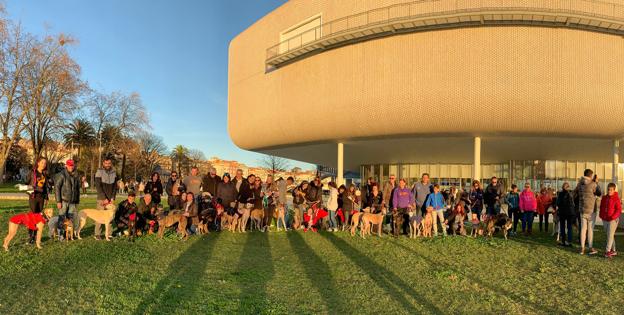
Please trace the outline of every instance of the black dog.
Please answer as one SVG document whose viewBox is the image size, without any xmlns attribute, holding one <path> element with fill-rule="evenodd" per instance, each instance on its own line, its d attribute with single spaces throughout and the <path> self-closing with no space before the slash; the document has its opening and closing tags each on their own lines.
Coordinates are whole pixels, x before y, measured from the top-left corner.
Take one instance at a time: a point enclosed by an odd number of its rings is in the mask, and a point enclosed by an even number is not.
<svg viewBox="0 0 624 315">
<path fill-rule="evenodd" d="M 393 222 L 393 234 L 396 238 L 400 235 L 403 230 L 404 226 L 404 221 L 405 213 L 400 209 L 395 209 L 397 210 L 393 210 L 392 214 Z"/>
</svg>

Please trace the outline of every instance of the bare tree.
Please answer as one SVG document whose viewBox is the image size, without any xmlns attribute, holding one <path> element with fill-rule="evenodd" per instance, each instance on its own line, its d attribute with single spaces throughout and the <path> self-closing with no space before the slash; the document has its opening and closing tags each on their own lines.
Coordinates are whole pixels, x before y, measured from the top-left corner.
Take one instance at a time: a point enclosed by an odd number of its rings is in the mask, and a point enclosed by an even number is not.
<svg viewBox="0 0 624 315">
<path fill-rule="evenodd" d="M 154 167 L 160 158 L 165 153 L 167 149 L 161 137 L 147 132 L 142 132 L 137 137 L 137 141 L 141 160 L 140 161 L 144 171 L 143 175 L 149 175 L 150 172 L 153 171 Z"/>
<path fill-rule="evenodd" d="M 264 155 L 266 156 L 262 159 L 260 161 L 261 166 L 268 169 L 273 175 L 277 173 L 278 172 L 282 172 L 289 168 L 289 160 L 284 158 L 272 155 Z"/>
</svg>

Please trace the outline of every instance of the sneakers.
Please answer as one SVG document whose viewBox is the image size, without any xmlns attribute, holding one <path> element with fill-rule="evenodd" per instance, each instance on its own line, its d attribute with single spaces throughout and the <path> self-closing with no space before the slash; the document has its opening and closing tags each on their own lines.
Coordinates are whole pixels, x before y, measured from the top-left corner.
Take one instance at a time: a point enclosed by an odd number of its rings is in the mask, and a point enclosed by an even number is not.
<svg viewBox="0 0 624 315">
<path fill-rule="evenodd" d="M 598 251 L 596 249 L 592 248 L 591 247 L 589 254 L 590 255 L 594 255 L 598 253 Z"/>
</svg>

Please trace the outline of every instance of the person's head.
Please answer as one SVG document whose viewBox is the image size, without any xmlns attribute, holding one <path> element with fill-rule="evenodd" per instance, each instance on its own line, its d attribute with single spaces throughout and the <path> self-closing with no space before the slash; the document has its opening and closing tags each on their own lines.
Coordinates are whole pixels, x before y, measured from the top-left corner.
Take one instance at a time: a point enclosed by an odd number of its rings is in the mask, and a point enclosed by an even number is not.
<svg viewBox="0 0 624 315">
<path fill-rule="evenodd" d="M 308 216 L 310 216 L 314 213 L 313 212 L 312 208 L 308 208 L 307 211 Z"/>
<path fill-rule="evenodd" d="M 110 156 L 106 156 L 102 162 L 102 167 L 106 170 L 110 170 L 112 167 L 112 158 Z"/>
<path fill-rule="evenodd" d="M 461 209 L 464 209 L 465 205 L 465 201 L 461 200 L 460 200 L 458 204 L 458 207 L 461 207 Z"/>
<path fill-rule="evenodd" d="M 528 182 L 526 182 L 524 186 L 524 190 L 527 191 L 531 191 L 531 184 Z"/>
<path fill-rule="evenodd" d="M 345 192 L 346 190 L 346 186 L 344 184 L 340 186 L 339 185 L 338 192 L 341 194 Z"/>
<path fill-rule="evenodd" d="M 584 172 L 584 176 L 587 177 L 591 178 L 593 177 L 594 173 L 591 169 L 586 169 Z"/>
<path fill-rule="evenodd" d="M 135 201 L 136 194 L 133 192 L 129 192 L 127 197 L 127 201 L 130 203 L 134 203 Z"/>
<path fill-rule="evenodd" d="M 43 157 L 39 157 L 36 162 L 36 164 L 35 166 L 37 170 L 41 172 L 45 170 L 47 166 L 47 159 Z"/>
<path fill-rule="evenodd" d="M 518 186 L 516 184 L 512 184 L 511 188 L 512 190 L 512 192 L 516 193 L 518 190 Z"/>
<path fill-rule="evenodd" d="M 231 180 L 230 175 L 229 173 L 224 173 L 224 174 L 222 178 L 222 179 L 224 183 L 227 183 Z"/>
<path fill-rule="evenodd" d="M 423 173 L 421 177 L 421 179 L 422 183 L 426 183 L 425 184 L 429 183 L 430 179 L 430 175 L 427 173 Z"/>
<path fill-rule="evenodd" d="M 607 187 L 609 196 L 613 196 L 616 192 L 617 191 L 617 187 L 615 183 L 609 183 Z"/>
<path fill-rule="evenodd" d="M 334 182 L 332 181 L 328 183 L 328 185 L 329 187 L 337 189 L 337 184 Z"/>
<path fill-rule="evenodd" d="M 294 178 L 291 176 L 289 176 L 286 181 L 287 181 L 288 186 L 289 185 L 292 185 L 294 182 Z"/>
<path fill-rule="evenodd" d="M 251 174 L 249 175 L 248 175 L 247 179 L 250 184 L 255 182 L 256 180 L 256 179 L 255 175 Z"/>
<path fill-rule="evenodd" d="M 301 184 L 301 189 L 305 189 L 304 190 L 308 188 L 309 184 L 307 181 L 303 181 Z"/>
<path fill-rule="evenodd" d="M 256 188 L 256 189 L 261 187 L 262 183 L 261 179 L 258 177 L 256 177 L 254 181 L 249 183 L 253 184 L 254 188 Z"/>
<path fill-rule="evenodd" d="M 191 192 L 187 192 L 185 200 L 188 202 L 193 202 L 194 198 L 194 194 Z"/>
<path fill-rule="evenodd" d="M 173 181 L 177 180 L 178 179 L 177 174 L 177 172 L 176 171 L 172 171 L 170 176 Z"/>
<path fill-rule="evenodd" d="M 562 190 L 565 191 L 569 190 L 570 188 L 570 184 L 568 182 L 564 182 L 562 186 Z"/>
<path fill-rule="evenodd" d="M 481 186 L 479 181 L 478 180 L 474 180 L 472 183 L 472 187 L 475 189 L 481 188 L 479 187 Z"/>
<path fill-rule="evenodd" d="M 143 198 L 145 203 L 146 204 L 147 204 L 151 203 L 152 199 L 152 198 L 151 194 L 145 194 Z"/>
<path fill-rule="evenodd" d="M 440 192 L 440 188 L 439 184 L 435 183 L 437 184 L 434 184 L 433 189 L 434 193 L 438 193 Z"/>
<path fill-rule="evenodd" d="M 213 167 L 212 166 L 209 170 L 209 175 L 212 177 L 216 176 L 216 169 Z"/>
<path fill-rule="evenodd" d="M 316 177 L 314 180 L 314 183 L 316 187 L 320 187 L 321 183 L 321 181 L 320 177 Z"/>
<path fill-rule="evenodd" d="M 498 181 L 497 176 L 496 178 L 495 176 L 491 178 L 491 183 L 493 186 L 497 186 L 498 185 Z"/>
<path fill-rule="evenodd" d="M 70 159 L 69 158 L 66 162 L 66 168 L 69 173 L 72 173 L 74 170 L 75 169 L 74 160 Z"/>
<path fill-rule="evenodd" d="M 181 200 L 184 201 L 186 200 L 187 192 L 182 192 L 181 196 Z"/>
<path fill-rule="evenodd" d="M 243 173 L 242 169 L 238 169 L 237 168 L 235 177 L 239 179 L 241 179 L 243 175 Z"/>
<path fill-rule="evenodd" d="M 356 189 L 355 185 L 351 184 L 348 189 L 349 193 L 350 193 L 354 194 L 356 190 Z"/>
<path fill-rule="evenodd" d="M 370 184 L 373 182 L 373 178 L 371 177 L 370 176 L 367 180 L 367 183 Z"/>
<path fill-rule="evenodd" d="M 191 175 L 193 176 L 197 176 L 199 172 L 198 168 L 196 167 L 192 167 L 191 170 Z"/>
<path fill-rule="evenodd" d="M 373 193 L 376 194 L 378 193 L 379 189 L 378 185 L 375 183 L 373 183 L 371 187 Z"/>
<path fill-rule="evenodd" d="M 399 186 L 401 189 L 405 188 L 406 184 L 406 180 L 403 178 L 402 177 L 399 181 Z"/>
<path fill-rule="evenodd" d="M 389 181 L 394 184 L 396 179 L 396 176 L 393 174 L 392 173 L 389 177 Z"/>
<path fill-rule="evenodd" d="M 154 182 L 156 182 L 160 180 L 160 174 L 157 172 L 153 172 L 151 176 L 151 180 Z"/>
</svg>

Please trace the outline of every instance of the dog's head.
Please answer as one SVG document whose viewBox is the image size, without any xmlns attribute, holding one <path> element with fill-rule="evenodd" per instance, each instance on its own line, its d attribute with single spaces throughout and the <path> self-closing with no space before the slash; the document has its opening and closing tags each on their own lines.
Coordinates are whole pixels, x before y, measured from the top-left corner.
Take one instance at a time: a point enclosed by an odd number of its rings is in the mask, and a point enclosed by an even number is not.
<svg viewBox="0 0 624 315">
<path fill-rule="evenodd" d="M 69 218 L 65 218 L 63 221 L 63 225 L 66 231 L 67 230 L 73 229 L 73 223 L 71 219 Z"/>
<path fill-rule="evenodd" d="M 54 215 L 54 213 L 53 208 L 47 208 L 43 210 L 43 211 L 45 215 L 48 219 L 53 217 Z"/>
<path fill-rule="evenodd" d="M 112 202 L 110 203 L 105 206 L 105 210 L 110 211 L 115 211 L 116 209 L 115 205 Z"/>
</svg>

